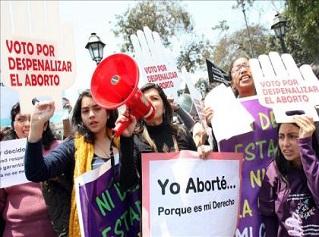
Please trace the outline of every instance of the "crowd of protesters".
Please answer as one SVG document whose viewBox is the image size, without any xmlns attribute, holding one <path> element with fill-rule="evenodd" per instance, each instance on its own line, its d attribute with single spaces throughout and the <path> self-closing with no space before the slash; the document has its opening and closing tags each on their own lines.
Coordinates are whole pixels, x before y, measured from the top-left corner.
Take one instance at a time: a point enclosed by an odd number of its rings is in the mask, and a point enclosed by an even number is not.
<svg viewBox="0 0 319 237">
<path fill-rule="evenodd" d="M 177 152 L 183 150 L 197 150 L 200 157 L 206 157 L 211 150 L 204 150 L 200 148 L 207 142 L 206 131 L 200 126 L 194 125 L 197 121 L 186 111 L 168 98 L 158 85 L 149 82 L 140 89 L 155 109 L 155 116 L 150 120 L 138 120 L 126 111 L 121 114 L 116 110 L 107 110 L 96 103 L 88 89 L 81 93 L 73 107 L 66 100 L 64 104 L 71 114 L 71 119 L 65 121 L 66 132 L 63 141 L 57 141 L 50 129 L 50 119 L 55 110 L 54 102 L 42 102 L 36 103 L 32 114 L 21 114 L 19 104 L 13 105 L 11 113 L 11 128 L 1 131 L 1 140 L 27 138 L 25 157 L 25 174 L 30 183 L 0 189 L 0 206 L 2 234 L 4 237 L 13 236 L 81 236 L 73 185 L 75 178 L 91 170 L 96 169 L 109 160 L 114 158 L 115 153 L 119 153 L 120 167 L 120 184 L 123 191 L 128 192 L 141 184 L 141 154 L 148 152 Z M 268 167 L 259 195 L 260 215 L 265 226 L 266 236 L 310 236 L 314 227 L 319 235 L 319 149 L 315 123 L 312 118 L 302 115 L 295 115 L 293 123 L 278 124 L 276 135 L 278 139 L 278 152 Z M 238 98 L 254 96 L 256 92 L 248 58 L 240 57 L 231 62 L 229 74 L 234 95 Z M 119 138 L 112 139 L 112 130 L 117 124 L 127 120 L 132 121 Z M 204 112 L 208 125 L 214 117 L 214 108 L 206 107 Z M 201 142 L 195 144 L 193 137 L 195 135 L 201 137 Z M 178 123 L 173 117 L 179 115 Z"/>
</svg>

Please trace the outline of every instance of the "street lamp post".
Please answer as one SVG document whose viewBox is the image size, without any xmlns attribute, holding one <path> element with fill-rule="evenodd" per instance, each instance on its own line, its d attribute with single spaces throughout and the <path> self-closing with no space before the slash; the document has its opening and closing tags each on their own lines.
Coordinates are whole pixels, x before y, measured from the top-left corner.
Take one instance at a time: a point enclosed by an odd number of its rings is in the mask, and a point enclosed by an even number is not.
<svg viewBox="0 0 319 237">
<path fill-rule="evenodd" d="M 283 53 L 287 53 L 288 52 L 284 41 L 284 37 L 286 33 L 286 28 L 287 22 L 278 12 L 275 16 L 273 25 L 271 27 L 272 30 L 274 30 L 276 37 L 280 39 L 280 42 Z"/>
<path fill-rule="evenodd" d="M 87 49 L 88 49 L 91 56 L 92 60 L 96 62 L 96 64 L 99 64 L 103 58 L 103 49 L 105 45 L 101 40 L 99 36 L 96 35 L 96 33 L 91 33 L 91 35 L 89 38 L 89 40 L 85 47 Z"/>
</svg>

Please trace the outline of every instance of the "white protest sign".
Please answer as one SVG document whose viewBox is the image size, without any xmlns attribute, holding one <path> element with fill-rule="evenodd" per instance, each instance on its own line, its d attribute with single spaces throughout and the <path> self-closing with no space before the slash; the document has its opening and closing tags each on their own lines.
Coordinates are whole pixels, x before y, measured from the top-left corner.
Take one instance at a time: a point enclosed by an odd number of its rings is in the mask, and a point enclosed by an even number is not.
<svg viewBox="0 0 319 237">
<path fill-rule="evenodd" d="M 272 108 L 274 112 L 275 118 L 278 123 L 287 122 L 292 122 L 292 116 L 289 115 L 304 113 L 314 118 L 315 122 L 319 120 L 319 119 L 314 106 L 319 104 L 319 82 L 309 65 L 304 65 L 298 68 L 294 60 L 290 54 L 282 54 L 281 56 L 276 52 L 270 52 L 269 55 L 261 55 L 256 59 L 250 59 L 249 62 L 254 80 L 255 85 L 260 103 L 266 107 Z"/>
<path fill-rule="evenodd" d="M 237 223 L 239 205 L 241 168 L 242 154 L 238 153 L 211 153 L 207 160 L 201 160 L 196 152 L 186 151 L 182 151 L 178 153 L 147 153 L 143 154 L 142 163 L 142 202 L 143 206 L 142 213 L 142 224 L 143 236 L 217 236 L 230 237 L 234 235 Z M 220 221 L 227 218 L 227 224 L 221 226 Z"/>
<path fill-rule="evenodd" d="M 0 188 L 10 187 L 10 186 L 31 182 L 26 179 L 24 169 L 24 161 L 25 149 L 27 140 L 25 139 L 18 139 L 0 142 Z"/>
<path fill-rule="evenodd" d="M 61 24 L 59 20 L 58 2 L 28 1 L 1 1 L 1 78 L 5 85 L 18 92 L 20 96 L 21 111 L 24 113 L 32 111 L 32 100 L 34 97 L 54 100 L 58 111 L 61 105 L 62 90 L 68 88 L 73 82 L 75 78 L 75 70 L 74 47 L 73 36 L 71 28 L 67 27 L 65 23 Z"/>
<path fill-rule="evenodd" d="M 234 95 L 230 87 L 226 87 L 224 84 L 220 84 L 220 85 L 211 90 L 207 95 L 205 99 L 205 105 L 210 107 L 214 110 L 214 115 L 211 121 L 212 126 L 216 139 L 218 143 L 224 139 L 228 139 L 234 136 L 246 133 L 252 131 L 252 126 L 250 125 L 254 122 L 254 118 L 251 115 Z"/>
<path fill-rule="evenodd" d="M 136 59 L 138 63 L 140 71 L 140 75 L 139 86 L 143 86 L 145 84 L 150 82 L 158 84 L 164 90 L 166 95 L 173 98 L 177 99 L 177 92 L 180 88 L 181 84 L 181 80 L 176 66 L 176 59 L 169 50 L 164 47 L 161 41 L 160 35 L 156 32 L 152 32 L 146 25 L 143 29 L 145 31 L 138 30 L 136 35 L 131 35 L 130 39 L 133 45 Z"/>
</svg>

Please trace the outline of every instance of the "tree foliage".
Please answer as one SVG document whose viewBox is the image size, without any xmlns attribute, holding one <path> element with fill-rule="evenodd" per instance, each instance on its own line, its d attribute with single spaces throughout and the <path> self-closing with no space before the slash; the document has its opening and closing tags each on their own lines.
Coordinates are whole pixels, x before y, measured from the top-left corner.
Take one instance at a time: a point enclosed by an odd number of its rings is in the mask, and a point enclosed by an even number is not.
<svg viewBox="0 0 319 237">
<path fill-rule="evenodd" d="M 298 64 L 309 63 L 307 64 L 314 62 L 318 64 L 319 60 L 319 0 L 285 0 L 285 8 L 283 14 L 286 18 L 288 24 L 287 28 L 287 32 L 284 38 L 288 51 L 293 57 Z M 236 0 L 237 4 L 233 8 L 238 8 L 246 5 L 251 7 L 256 0 Z M 281 52 L 281 48 L 279 46 L 278 39 L 270 39 L 272 42 L 272 50 L 276 51 Z"/>
<path fill-rule="evenodd" d="M 165 46 L 169 46 L 176 47 L 171 45 L 173 36 L 181 34 L 187 34 L 192 35 L 193 27 L 191 16 L 177 1 L 159 1 L 145 0 L 147 1 L 138 2 L 135 7 L 126 10 L 123 15 L 116 15 L 116 27 L 113 31 L 116 37 L 121 36 L 123 37 L 122 51 L 133 52 L 133 46 L 130 41 L 130 35 L 136 34 L 137 30 L 143 30 L 143 26 L 148 26 L 150 30 L 158 32 L 162 39 Z M 205 64 L 205 57 L 210 57 L 213 49 L 210 42 L 201 37 L 191 37 L 193 39 L 186 43 L 180 51 L 180 55 L 177 55 L 177 67 L 180 68 L 185 66 L 188 71 L 194 71 L 199 67 L 203 67 Z"/>
<path fill-rule="evenodd" d="M 185 67 L 187 71 L 194 72 L 196 69 L 206 67 L 206 58 L 210 58 L 212 54 L 214 48 L 208 40 L 201 40 L 197 42 L 192 42 L 188 45 L 186 45 L 184 49 L 181 51 L 179 56 L 177 60 L 177 64 L 178 68 L 180 68 Z"/>
<path fill-rule="evenodd" d="M 317 0 L 287 0 L 286 8 L 284 14 L 286 16 L 288 23 L 288 30 L 287 34 L 285 38 L 288 48 L 289 53 L 291 53 L 297 62 L 302 63 L 306 63 L 319 62 L 319 1 Z"/>
<path fill-rule="evenodd" d="M 235 8 L 245 7 L 243 6 L 247 5 L 251 7 L 253 4 L 255 0 L 236 0 L 236 4 L 232 7 Z"/>
<path fill-rule="evenodd" d="M 250 49 L 249 40 L 246 29 L 242 29 L 229 35 L 227 34 L 224 35 L 215 46 L 215 50 L 213 56 L 213 61 L 220 67 L 225 71 L 228 71 L 229 63 L 234 59 L 239 56 L 243 56 L 252 57 L 253 55 L 250 54 Z M 270 49 L 274 50 L 274 46 L 271 35 L 268 30 L 264 27 L 260 25 L 249 26 L 250 33 L 252 38 L 252 47 L 254 52 L 254 56 L 262 54 L 269 53 Z"/>
<path fill-rule="evenodd" d="M 182 8 L 177 2 L 169 1 L 156 1 L 148 0 L 146 1 L 138 2 L 136 6 L 132 8 L 126 10 L 123 15 L 116 15 L 116 20 L 117 20 L 115 29 L 113 31 L 116 36 L 122 36 L 124 39 L 124 43 L 122 46 L 122 51 L 133 51 L 133 47 L 130 41 L 130 35 L 136 34 L 137 30 L 143 30 L 143 26 L 148 26 L 150 30 L 155 31 L 159 33 L 163 41 L 164 45 L 170 45 L 170 37 L 174 36 L 178 31 L 191 32 L 193 29 L 193 27 L 189 13 Z"/>
</svg>

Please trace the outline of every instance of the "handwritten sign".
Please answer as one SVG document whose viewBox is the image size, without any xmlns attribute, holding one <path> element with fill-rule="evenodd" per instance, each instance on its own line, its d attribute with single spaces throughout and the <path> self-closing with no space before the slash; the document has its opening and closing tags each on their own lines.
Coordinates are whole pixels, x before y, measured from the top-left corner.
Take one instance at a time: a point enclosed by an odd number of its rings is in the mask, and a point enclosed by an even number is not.
<svg viewBox="0 0 319 237">
<path fill-rule="evenodd" d="M 75 180 L 76 196 L 81 233 L 81 237 L 112 236 L 137 236 L 140 231 L 141 208 L 140 193 L 139 187 L 129 192 L 122 191 L 119 184 L 113 174 L 118 174 L 119 170 L 118 159 L 118 155 L 116 155 L 116 164 L 113 168 L 110 161 L 107 162 L 100 167 L 84 174 L 80 176 Z"/>
<path fill-rule="evenodd" d="M 24 158 L 26 143 L 26 139 L 17 139 L 13 140 L 5 141 L 0 142 L 0 180 L 0 188 L 10 187 L 11 186 L 25 183 L 30 182 L 25 178 L 24 167 Z"/>
</svg>

